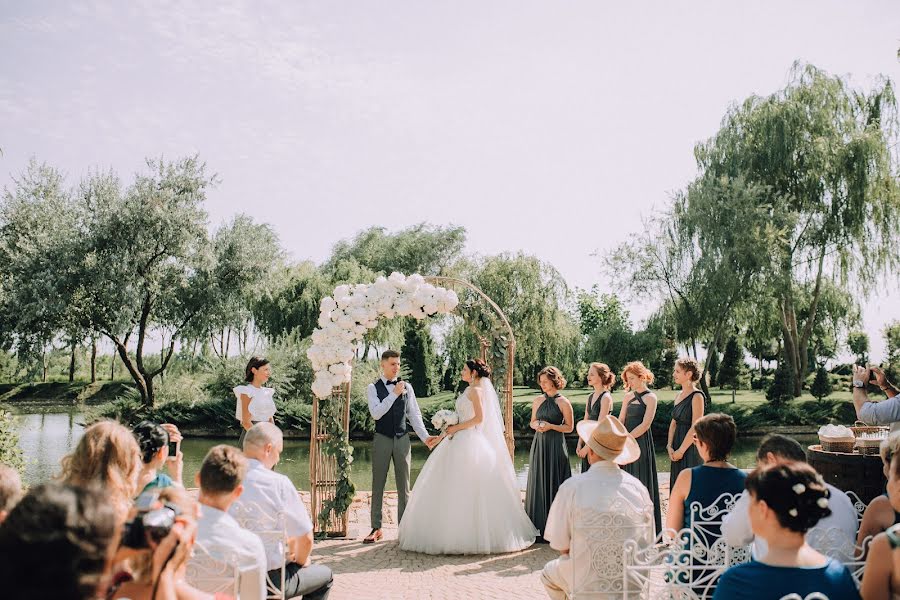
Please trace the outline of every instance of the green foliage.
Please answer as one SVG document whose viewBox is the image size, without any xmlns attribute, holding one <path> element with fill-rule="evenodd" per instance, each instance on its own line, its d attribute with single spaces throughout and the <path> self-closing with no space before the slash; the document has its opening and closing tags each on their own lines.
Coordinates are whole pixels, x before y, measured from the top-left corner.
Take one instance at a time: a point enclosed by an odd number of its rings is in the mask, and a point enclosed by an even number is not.
<svg viewBox="0 0 900 600">
<path fill-rule="evenodd" d="M 418 395 L 429 396 L 436 394 L 439 390 L 439 381 L 434 343 L 428 325 L 422 321 L 409 320 L 406 325 L 405 341 L 402 349 L 403 361 L 410 371 L 409 381 Z"/>
<path fill-rule="evenodd" d="M 24 468 L 24 460 L 22 451 L 18 444 L 18 427 L 13 416 L 8 412 L 4 410 L 0 410 L 0 463 L 5 464 L 17 470 L 22 475 Z"/>
<path fill-rule="evenodd" d="M 847 345 L 849 349 L 856 357 L 857 364 L 864 365 L 868 363 L 868 355 L 870 344 L 868 335 L 864 332 L 860 331 L 851 331 L 847 337 Z"/>
<path fill-rule="evenodd" d="M 715 387 L 719 385 L 718 378 L 720 360 L 718 352 L 713 351 L 708 353 L 705 365 L 705 369 L 709 374 L 709 383 L 710 387 Z"/>
<path fill-rule="evenodd" d="M 816 398 L 821 401 L 822 399 L 831 394 L 833 390 L 829 376 L 829 375 L 825 367 L 821 365 L 817 368 L 815 378 L 810 388 L 810 393 Z"/>
<path fill-rule="evenodd" d="M 328 261 L 322 266 L 325 272 L 332 272 L 341 261 L 350 259 L 376 273 L 387 275 L 395 271 L 406 274 L 418 273 L 426 276 L 442 274 L 460 257 L 466 241 L 465 229 L 461 227 L 436 227 L 423 223 L 389 234 L 384 227 L 373 227 L 358 233 L 351 241 L 341 241 L 336 244 Z"/>
<path fill-rule="evenodd" d="M 743 351 L 736 337 L 731 336 L 726 345 L 721 364 L 718 371 L 718 383 L 722 388 L 738 389 L 740 381 Z"/>
<path fill-rule="evenodd" d="M 795 380 L 795 376 L 792 365 L 789 361 L 782 358 L 779 362 L 772 383 L 766 393 L 766 398 L 774 404 L 779 405 L 794 398 Z"/>
<path fill-rule="evenodd" d="M 895 371 L 900 370 L 900 321 L 895 320 L 885 325 L 883 333 L 886 349 L 888 367 Z"/>
<path fill-rule="evenodd" d="M 334 288 L 327 276 L 317 269 L 313 263 L 307 261 L 281 269 L 272 279 L 269 288 L 256 299 L 252 306 L 254 322 L 261 333 L 271 339 L 276 339 L 283 335 L 294 334 L 301 338 L 308 337 L 317 326 L 320 302 L 322 298 L 331 294 Z"/>
</svg>

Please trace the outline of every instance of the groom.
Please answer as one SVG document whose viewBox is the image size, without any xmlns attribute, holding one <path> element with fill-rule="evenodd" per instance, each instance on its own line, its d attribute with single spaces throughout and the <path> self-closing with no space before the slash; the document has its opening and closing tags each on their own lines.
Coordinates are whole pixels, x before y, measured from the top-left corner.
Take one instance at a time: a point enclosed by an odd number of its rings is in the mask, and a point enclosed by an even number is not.
<svg viewBox="0 0 900 600">
<path fill-rule="evenodd" d="M 362 542 L 373 543 L 382 539 L 382 509 L 384 488 L 390 464 L 393 460 L 398 499 L 398 523 L 402 518 L 410 491 L 409 480 L 411 459 L 410 442 L 407 430 L 407 418 L 417 434 L 430 450 L 440 439 L 427 433 L 412 386 L 399 379 L 400 363 L 400 352 L 388 350 L 381 355 L 381 367 L 383 376 L 367 387 L 369 411 L 376 422 L 373 443 L 373 475 L 371 509 L 372 531 Z"/>
</svg>

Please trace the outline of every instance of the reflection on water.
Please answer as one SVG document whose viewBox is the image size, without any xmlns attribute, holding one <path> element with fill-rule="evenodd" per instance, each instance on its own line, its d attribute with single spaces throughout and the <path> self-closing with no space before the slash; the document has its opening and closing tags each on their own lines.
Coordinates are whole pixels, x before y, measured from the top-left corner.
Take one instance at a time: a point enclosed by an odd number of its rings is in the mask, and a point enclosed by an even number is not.
<svg viewBox="0 0 900 600">
<path fill-rule="evenodd" d="M 67 412 L 26 413 L 15 415 L 19 425 L 19 437 L 26 461 L 25 481 L 30 485 L 43 482 L 58 474 L 60 459 L 74 447 L 82 433 L 84 419 L 81 413 L 73 409 Z M 309 441 L 285 440 L 283 453 L 277 470 L 289 476 L 299 488 L 309 489 Z M 203 458 L 210 447 L 222 443 L 236 444 L 237 438 L 196 438 L 183 440 L 182 449 L 185 457 L 184 484 L 192 487 Z M 371 442 L 354 442 L 354 461 L 351 477 L 358 490 L 371 490 Z M 741 468 L 752 468 L 755 463 L 755 452 L 760 438 L 747 437 L 738 440 L 730 462 Z M 520 486 L 525 489 L 531 440 L 517 441 L 514 462 Z M 430 453 L 421 442 L 412 445 L 412 476 L 413 483 Z M 669 472 L 669 461 L 662 444 L 657 444 L 657 465 L 660 472 Z M 579 470 L 580 460 L 574 453 L 575 441 L 569 440 L 572 467 L 575 472 Z M 794 436 L 805 446 L 816 442 L 816 435 Z M 387 490 L 395 489 L 392 472 L 388 475 Z"/>
</svg>

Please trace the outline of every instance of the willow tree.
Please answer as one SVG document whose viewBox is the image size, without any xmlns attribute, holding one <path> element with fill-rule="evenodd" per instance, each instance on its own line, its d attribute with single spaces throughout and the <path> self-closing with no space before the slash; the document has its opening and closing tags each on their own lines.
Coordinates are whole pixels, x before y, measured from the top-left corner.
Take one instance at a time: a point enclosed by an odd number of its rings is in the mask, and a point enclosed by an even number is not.
<svg viewBox="0 0 900 600">
<path fill-rule="evenodd" d="M 898 251 L 889 244 L 900 223 L 900 190 L 897 179 L 896 161 L 891 149 L 897 134 L 897 105 L 890 80 L 879 81 L 869 93 L 854 90 L 843 80 L 809 65 L 795 64 L 787 87 L 767 97 L 753 96 L 728 111 L 717 134 L 694 149 L 703 179 L 740 178 L 766 189 L 765 201 L 781 223 L 789 224 L 788 231 L 763 252 L 767 261 L 768 288 L 777 300 L 785 355 L 795 374 L 807 373 L 808 349 L 825 280 L 832 280 L 845 285 L 859 280 L 858 293 L 866 294 L 866 283 L 898 264 Z M 804 316 L 799 314 L 796 298 L 799 287 L 811 287 L 811 303 Z M 801 395 L 802 377 L 796 377 L 794 394 Z"/>
</svg>

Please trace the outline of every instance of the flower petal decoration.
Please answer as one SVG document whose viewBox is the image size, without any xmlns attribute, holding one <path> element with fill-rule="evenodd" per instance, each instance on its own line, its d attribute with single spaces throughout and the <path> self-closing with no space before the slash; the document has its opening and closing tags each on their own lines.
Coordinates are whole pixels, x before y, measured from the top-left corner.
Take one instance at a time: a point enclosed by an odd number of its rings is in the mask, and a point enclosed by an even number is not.
<svg viewBox="0 0 900 600">
<path fill-rule="evenodd" d="M 415 274 L 408 276 L 395 272 L 388 277 L 379 276 L 372 284 L 337 285 L 331 296 L 327 296 L 320 301 L 320 313 L 317 327 L 312 334 L 312 344 L 306 353 L 316 374 L 311 388 L 316 397 L 323 399 L 332 395 L 333 388 L 350 381 L 351 365 L 357 346 L 363 339 L 366 332 L 376 327 L 380 319 L 408 315 L 420 321 L 429 315 L 451 313 L 457 306 L 460 300 L 454 291 L 427 283 L 421 275 Z"/>
<path fill-rule="evenodd" d="M 828 508 L 829 502 L 827 498 L 823 497 L 822 497 L 817 500 L 817 505 L 821 508 L 823 509 Z"/>
<path fill-rule="evenodd" d="M 795 493 L 795 494 L 799 495 L 803 494 L 806 490 L 806 486 L 802 483 L 798 483 L 793 486 L 792 485 L 792 489 Z"/>
<path fill-rule="evenodd" d="M 788 511 L 788 512 L 791 516 L 796 517 L 798 516 L 798 510 L 795 508 L 793 508 Z"/>
</svg>

